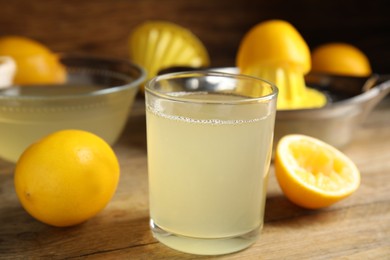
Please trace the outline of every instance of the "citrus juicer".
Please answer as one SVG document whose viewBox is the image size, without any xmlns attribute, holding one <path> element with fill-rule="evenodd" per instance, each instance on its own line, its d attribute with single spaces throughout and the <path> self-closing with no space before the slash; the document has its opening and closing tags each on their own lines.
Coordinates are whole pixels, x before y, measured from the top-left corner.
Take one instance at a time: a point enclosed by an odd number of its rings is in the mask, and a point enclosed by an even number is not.
<svg viewBox="0 0 390 260">
<path fill-rule="evenodd" d="M 314 89 L 306 87 L 304 76 L 311 70 L 311 61 L 309 48 L 304 40 L 297 30 L 290 23 L 280 20 L 270 20 L 257 25 L 248 32 L 244 37 L 239 48 L 236 61 L 240 73 L 255 76 L 269 81 L 275 84 L 279 90 L 278 102 L 277 106 L 278 110 L 289 109 L 316 108 L 326 105 L 327 101 L 326 95 Z"/>
<path fill-rule="evenodd" d="M 207 50 L 201 41 L 189 30 L 176 24 L 164 21 L 147 21 L 135 27 L 129 37 L 129 48 L 130 56 L 133 62 L 145 68 L 147 75 L 147 79 L 150 79 L 158 74 L 159 71 L 165 68 L 179 66 L 184 66 L 194 68 L 204 67 L 209 66 L 210 60 Z"/>
</svg>

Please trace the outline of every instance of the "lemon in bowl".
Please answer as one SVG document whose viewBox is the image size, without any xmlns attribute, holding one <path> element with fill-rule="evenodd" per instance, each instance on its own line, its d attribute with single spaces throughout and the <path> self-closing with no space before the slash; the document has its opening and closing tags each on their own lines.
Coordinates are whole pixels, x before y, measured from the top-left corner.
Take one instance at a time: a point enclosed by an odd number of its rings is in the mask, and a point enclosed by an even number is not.
<svg viewBox="0 0 390 260">
<path fill-rule="evenodd" d="M 240 43 L 236 57 L 236 72 L 256 76 L 274 83 L 279 89 L 276 119 L 275 124 L 275 143 L 284 136 L 290 134 L 304 134 L 318 138 L 338 148 L 343 147 L 353 140 L 356 130 L 371 111 L 390 91 L 390 82 L 387 75 L 377 75 L 371 72 L 368 58 L 358 49 L 350 44 L 340 43 L 325 44 L 311 51 L 304 38 L 293 25 L 286 21 L 276 19 L 261 22 L 252 27 L 244 36 Z"/>
<path fill-rule="evenodd" d="M 58 54 L 59 63 L 65 68 L 65 77 L 63 83 L 40 83 L 27 86 L 23 85 L 15 85 L 0 89 L 0 145 L 0 158 L 13 162 L 17 161 L 21 153 L 32 143 L 46 135 L 62 129 L 77 129 L 91 132 L 99 136 L 112 146 L 118 139 L 126 123 L 138 90 L 145 78 L 145 70 L 126 59 L 117 59 L 113 58 L 71 54 Z"/>
</svg>

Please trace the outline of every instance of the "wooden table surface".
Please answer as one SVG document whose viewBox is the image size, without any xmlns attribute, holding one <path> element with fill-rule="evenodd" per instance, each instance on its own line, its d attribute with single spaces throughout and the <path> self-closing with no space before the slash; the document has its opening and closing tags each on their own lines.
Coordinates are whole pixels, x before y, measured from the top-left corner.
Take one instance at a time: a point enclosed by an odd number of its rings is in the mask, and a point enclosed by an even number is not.
<svg viewBox="0 0 390 260">
<path fill-rule="evenodd" d="M 260 238 L 252 247 L 240 252 L 215 258 L 228 259 L 331 259 L 337 258 L 348 259 L 390 259 L 390 98 L 385 98 L 357 132 L 353 142 L 342 150 L 357 164 L 361 172 L 362 180 L 360 188 L 352 196 L 325 209 L 319 210 L 306 210 L 293 205 L 283 195 L 276 181 L 272 167 L 268 189 L 265 218 L 265 225 Z M 38 258 L 63 259 L 81 258 L 104 259 L 193 259 L 214 258 L 190 255 L 171 250 L 155 240 L 149 231 L 148 214 L 148 198 L 145 115 L 142 97 L 138 97 L 126 128 L 118 143 L 114 147 L 121 165 L 121 180 L 115 196 L 106 208 L 95 217 L 80 225 L 67 228 L 58 228 L 45 225 L 35 220 L 24 211 L 17 199 L 13 186 L 13 175 L 14 165 L 0 160 L 0 259 L 34 259 Z"/>
</svg>

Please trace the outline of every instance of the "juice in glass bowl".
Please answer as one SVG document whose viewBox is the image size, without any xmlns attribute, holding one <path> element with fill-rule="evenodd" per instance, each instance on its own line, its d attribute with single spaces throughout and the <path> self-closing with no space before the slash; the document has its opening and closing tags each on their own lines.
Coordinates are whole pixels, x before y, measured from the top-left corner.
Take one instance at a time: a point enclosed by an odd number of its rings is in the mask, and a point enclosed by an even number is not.
<svg viewBox="0 0 390 260">
<path fill-rule="evenodd" d="M 111 144 L 117 140 L 125 125 L 139 86 L 143 82 L 145 75 L 143 69 L 125 60 L 79 55 L 63 55 L 60 60 L 67 68 L 67 78 L 65 83 L 52 85 L 14 86 L 0 89 L 0 158 L 13 162 L 17 161 L 22 152 L 32 143 L 52 132 L 64 129 L 77 129 L 89 131 L 98 135 Z"/>
</svg>

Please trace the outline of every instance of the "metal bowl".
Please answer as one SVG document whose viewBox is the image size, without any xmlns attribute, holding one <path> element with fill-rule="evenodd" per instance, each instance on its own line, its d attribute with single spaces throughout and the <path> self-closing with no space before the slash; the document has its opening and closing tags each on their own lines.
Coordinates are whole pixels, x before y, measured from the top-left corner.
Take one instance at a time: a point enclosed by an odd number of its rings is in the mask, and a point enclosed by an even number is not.
<svg viewBox="0 0 390 260">
<path fill-rule="evenodd" d="M 98 135 L 111 144 L 115 142 L 123 130 L 138 89 L 145 79 L 145 73 L 143 69 L 127 60 L 78 55 L 60 55 L 60 61 L 66 67 L 67 77 L 66 82 L 56 85 L 12 86 L 0 90 L 0 157 L 14 163 L 23 151 L 32 143 L 52 132 L 63 129 L 79 129 L 89 131 Z"/>
<path fill-rule="evenodd" d="M 336 147 L 340 148 L 350 143 L 356 130 L 361 124 L 372 110 L 390 91 L 390 76 L 373 75 L 366 78 L 340 76 L 321 74 L 309 74 L 306 78 L 307 85 L 325 92 L 330 98 L 330 102 L 323 108 L 312 109 L 286 110 L 278 111 L 276 115 L 275 138 L 276 143 L 283 135 L 297 133 L 309 135 L 320 139 Z"/>
<path fill-rule="evenodd" d="M 314 109 L 278 110 L 276 114 L 274 145 L 278 142 L 281 137 L 288 134 L 303 134 L 318 138 L 336 147 L 340 148 L 351 142 L 353 136 L 357 129 L 372 110 L 390 91 L 390 75 L 373 75 L 369 77 L 350 77 L 322 74 L 316 74 L 312 73 L 305 77 L 307 85 L 313 88 L 318 89 L 327 95 L 329 102 L 325 107 Z M 228 67 L 224 68 L 206 68 L 209 70 L 219 71 L 227 73 L 239 73 L 238 69 L 234 67 Z M 160 73 L 176 71 L 190 70 L 190 68 L 179 67 L 167 69 Z"/>
</svg>

